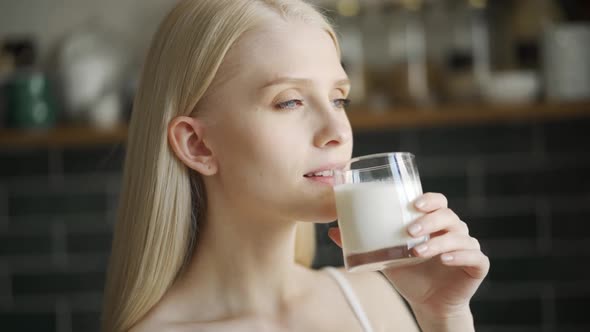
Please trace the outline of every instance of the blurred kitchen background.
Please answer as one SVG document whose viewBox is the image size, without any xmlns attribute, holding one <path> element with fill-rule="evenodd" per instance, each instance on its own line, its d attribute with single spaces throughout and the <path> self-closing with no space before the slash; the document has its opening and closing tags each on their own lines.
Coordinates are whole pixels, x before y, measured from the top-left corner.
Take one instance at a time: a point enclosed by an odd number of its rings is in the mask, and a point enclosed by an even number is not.
<svg viewBox="0 0 590 332">
<path fill-rule="evenodd" d="M 348 112 L 355 131 L 355 155 L 389 151 L 410 151 L 416 154 L 425 191 L 443 192 L 449 197 L 451 207 L 466 221 L 492 261 L 491 273 L 472 303 L 477 331 L 590 331 L 590 316 L 586 313 L 590 295 L 590 1 L 580 0 L 323 0 L 318 2 L 337 26 L 343 49 L 343 63 L 353 82 L 353 105 Z M 0 331 L 97 331 L 102 291 L 120 182 L 126 129 L 140 66 L 153 32 L 175 0 L 0 0 Z M 342 264 L 341 252 L 327 239 L 325 226 L 318 226 L 316 267 Z"/>
</svg>

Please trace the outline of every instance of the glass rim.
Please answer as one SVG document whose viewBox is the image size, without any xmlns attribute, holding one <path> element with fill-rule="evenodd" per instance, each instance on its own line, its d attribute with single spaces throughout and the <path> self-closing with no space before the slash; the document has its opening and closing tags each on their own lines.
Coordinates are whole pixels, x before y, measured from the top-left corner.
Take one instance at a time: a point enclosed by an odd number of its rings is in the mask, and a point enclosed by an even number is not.
<svg viewBox="0 0 590 332">
<path fill-rule="evenodd" d="M 361 156 L 353 158 L 348 162 L 347 161 L 346 166 L 349 166 L 360 161 L 368 160 L 368 159 L 388 157 L 399 156 L 404 160 L 415 159 L 415 154 L 408 152 L 385 152 L 383 153 L 379 153 Z M 336 173 L 359 172 L 369 171 L 374 170 L 391 167 L 388 163 L 387 165 L 369 166 L 356 169 L 339 169 L 335 170 Z"/>
<path fill-rule="evenodd" d="M 402 158 L 411 158 L 409 159 L 415 158 L 415 155 L 409 152 L 385 152 L 383 153 L 379 153 L 367 155 L 356 157 L 351 159 L 347 164 L 348 165 L 361 161 L 369 159 L 384 157 L 389 156 L 402 156 Z"/>
</svg>

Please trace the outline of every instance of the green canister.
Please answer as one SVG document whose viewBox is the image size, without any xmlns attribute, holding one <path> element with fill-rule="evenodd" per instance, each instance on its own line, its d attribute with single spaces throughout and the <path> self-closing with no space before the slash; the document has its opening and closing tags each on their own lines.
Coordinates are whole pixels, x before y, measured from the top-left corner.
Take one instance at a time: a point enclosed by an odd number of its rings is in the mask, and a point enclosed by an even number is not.
<svg viewBox="0 0 590 332">
<path fill-rule="evenodd" d="M 53 127 L 56 122 L 56 113 L 54 100 L 46 77 L 43 73 L 35 71 L 20 71 L 13 75 L 4 86 L 7 105 L 7 121 L 8 127 L 28 129 L 26 128 L 46 128 Z"/>
</svg>

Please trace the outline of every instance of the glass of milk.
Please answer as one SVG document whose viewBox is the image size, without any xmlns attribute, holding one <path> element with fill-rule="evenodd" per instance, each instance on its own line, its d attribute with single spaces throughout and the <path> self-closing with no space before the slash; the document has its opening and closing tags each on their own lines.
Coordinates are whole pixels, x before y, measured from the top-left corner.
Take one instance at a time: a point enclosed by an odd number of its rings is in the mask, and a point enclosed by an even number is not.
<svg viewBox="0 0 590 332">
<path fill-rule="evenodd" d="M 408 225 L 424 214 L 414 209 L 413 201 L 423 193 L 414 155 L 406 152 L 395 152 L 370 155 L 354 158 L 344 168 L 334 171 L 334 187 L 339 227 L 341 234 L 344 259 L 346 269 L 351 272 L 380 270 L 389 267 L 418 263 L 425 259 L 413 257 L 411 249 L 415 246 L 428 240 L 429 236 L 414 238 L 409 235 L 407 229 Z"/>
</svg>

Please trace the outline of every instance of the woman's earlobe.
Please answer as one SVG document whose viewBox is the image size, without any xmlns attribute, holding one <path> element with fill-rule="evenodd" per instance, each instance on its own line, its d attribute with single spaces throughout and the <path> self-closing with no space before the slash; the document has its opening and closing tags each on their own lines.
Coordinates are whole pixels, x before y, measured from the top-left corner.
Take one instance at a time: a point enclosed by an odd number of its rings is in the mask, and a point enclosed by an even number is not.
<svg viewBox="0 0 590 332">
<path fill-rule="evenodd" d="M 212 150 L 208 147 L 204 138 L 204 128 L 199 120 L 192 117 L 180 116 L 175 118 L 169 123 L 168 130 L 168 140 L 170 146 L 177 158 L 183 162 L 188 167 L 206 176 L 212 175 L 217 172 L 217 165 Z"/>
<path fill-rule="evenodd" d="M 204 167 L 197 169 L 193 168 L 203 175 L 208 176 L 213 175 L 217 173 L 217 169 L 216 165 L 214 161 L 209 161 L 211 162 L 201 164 Z"/>
</svg>

